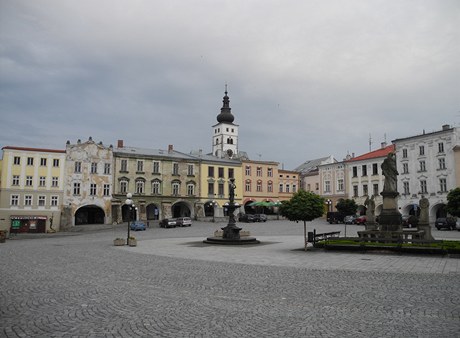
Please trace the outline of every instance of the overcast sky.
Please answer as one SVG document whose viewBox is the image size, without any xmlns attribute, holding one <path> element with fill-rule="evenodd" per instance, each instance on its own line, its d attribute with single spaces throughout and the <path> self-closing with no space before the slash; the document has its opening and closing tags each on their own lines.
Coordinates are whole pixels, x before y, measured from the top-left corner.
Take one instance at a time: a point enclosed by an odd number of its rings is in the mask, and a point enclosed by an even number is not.
<svg viewBox="0 0 460 338">
<path fill-rule="evenodd" d="M 232 112 L 239 127 L 239 149 L 248 152 L 251 159 L 277 161 L 287 169 L 293 169 L 305 161 L 330 155 L 341 161 L 348 153 L 362 154 L 369 151 L 369 135 L 374 151 L 383 142 L 441 129 L 442 125 L 460 126 L 460 1 L 456 0 L 360 0 L 253 0 L 187 0 L 32 0 L 0 0 L 0 146 L 23 146 L 65 149 L 65 141 L 87 140 L 90 135 L 96 141 L 115 145 L 120 138 L 129 146 L 165 149 L 172 143 L 176 150 L 187 153 L 198 148 L 210 153 L 212 149 L 212 128 L 220 111 L 226 83 Z"/>
</svg>

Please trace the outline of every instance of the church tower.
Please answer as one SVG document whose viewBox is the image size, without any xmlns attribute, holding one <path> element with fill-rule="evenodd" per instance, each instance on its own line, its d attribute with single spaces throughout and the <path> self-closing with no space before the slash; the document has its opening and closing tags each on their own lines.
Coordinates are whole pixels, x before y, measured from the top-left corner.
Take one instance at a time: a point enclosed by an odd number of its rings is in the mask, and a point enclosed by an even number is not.
<svg viewBox="0 0 460 338">
<path fill-rule="evenodd" d="M 223 106 L 220 113 L 217 116 L 218 123 L 212 126 L 213 130 L 213 142 L 212 151 L 213 155 L 221 158 L 226 157 L 232 158 L 234 156 L 238 154 L 238 125 L 233 123 L 234 120 L 229 103 L 229 99 L 226 84 L 225 89 L 225 95 L 223 98 Z"/>
</svg>

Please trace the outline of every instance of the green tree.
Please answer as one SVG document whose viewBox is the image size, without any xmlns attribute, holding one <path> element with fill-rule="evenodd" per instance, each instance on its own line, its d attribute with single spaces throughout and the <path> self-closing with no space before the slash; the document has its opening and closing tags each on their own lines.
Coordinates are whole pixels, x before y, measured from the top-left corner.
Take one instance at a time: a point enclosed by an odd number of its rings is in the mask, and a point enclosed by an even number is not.
<svg viewBox="0 0 460 338">
<path fill-rule="evenodd" d="M 447 205 L 446 209 L 449 214 L 453 216 L 460 217 L 460 187 L 457 187 L 449 192 L 447 196 Z"/>
<path fill-rule="evenodd" d="M 304 237 L 305 251 L 307 248 L 307 239 L 306 222 L 322 216 L 324 211 L 324 199 L 317 195 L 311 192 L 308 192 L 300 189 L 297 193 L 295 193 L 291 199 L 287 201 L 282 201 L 279 211 L 281 215 L 285 217 L 291 221 L 303 221 L 304 225 Z"/>
<path fill-rule="evenodd" d="M 356 203 L 353 199 L 340 199 L 336 205 L 336 209 L 341 213 L 345 215 L 355 215 L 359 206 Z"/>
</svg>

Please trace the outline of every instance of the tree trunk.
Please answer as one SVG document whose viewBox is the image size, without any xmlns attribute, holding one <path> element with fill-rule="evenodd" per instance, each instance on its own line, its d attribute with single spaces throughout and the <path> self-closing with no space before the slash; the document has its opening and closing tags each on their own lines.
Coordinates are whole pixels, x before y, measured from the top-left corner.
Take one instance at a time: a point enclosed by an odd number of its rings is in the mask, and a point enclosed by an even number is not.
<svg viewBox="0 0 460 338">
<path fill-rule="evenodd" d="M 307 240 L 306 221 L 304 221 L 304 251 L 307 251 Z"/>
</svg>

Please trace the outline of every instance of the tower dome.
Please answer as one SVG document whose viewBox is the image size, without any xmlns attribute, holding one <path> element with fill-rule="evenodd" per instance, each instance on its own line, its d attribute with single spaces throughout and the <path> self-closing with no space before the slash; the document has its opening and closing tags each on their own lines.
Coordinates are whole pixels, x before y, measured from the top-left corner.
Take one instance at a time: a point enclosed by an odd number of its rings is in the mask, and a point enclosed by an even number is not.
<svg viewBox="0 0 460 338">
<path fill-rule="evenodd" d="M 231 112 L 231 109 L 229 105 L 229 101 L 230 101 L 228 96 L 227 87 L 225 91 L 225 95 L 223 98 L 223 107 L 221 108 L 221 112 L 217 116 L 217 121 L 220 123 L 233 123 L 234 119 L 234 117 Z"/>
</svg>

